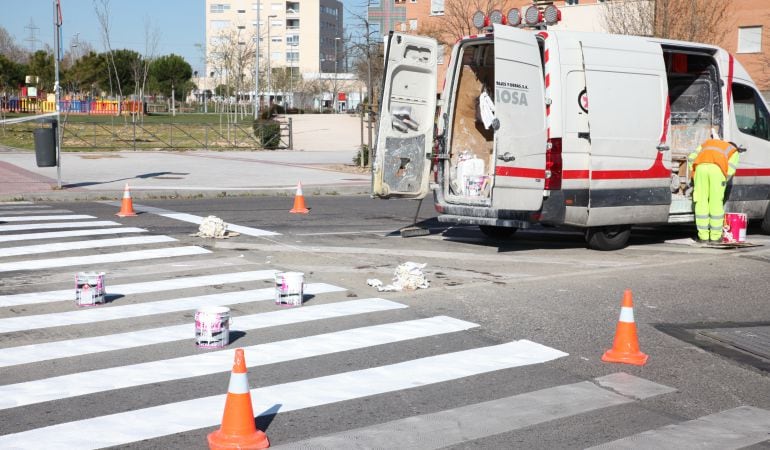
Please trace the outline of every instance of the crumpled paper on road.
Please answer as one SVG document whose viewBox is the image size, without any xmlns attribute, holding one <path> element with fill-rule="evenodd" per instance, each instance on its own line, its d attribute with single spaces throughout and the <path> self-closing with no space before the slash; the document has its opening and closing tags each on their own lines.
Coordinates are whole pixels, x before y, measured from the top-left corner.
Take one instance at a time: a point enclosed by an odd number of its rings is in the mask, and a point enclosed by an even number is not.
<svg viewBox="0 0 770 450">
<path fill-rule="evenodd" d="M 239 235 L 239 233 L 229 232 L 227 229 L 227 224 L 221 219 L 212 215 L 203 219 L 199 227 L 199 231 L 191 236 L 210 238 L 227 238 Z"/>
<path fill-rule="evenodd" d="M 388 285 L 383 286 L 383 282 L 378 279 L 367 279 L 367 285 L 377 288 L 378 292 L 391 291 L 400 291 L 404 289 L 413 290 L 421 288 L 429 288 L 429 283 L 421 270 L 426 266 L 426 263 L 405 262 L 397 267 L 394 274 L 393 283 Z"/>
</svg>

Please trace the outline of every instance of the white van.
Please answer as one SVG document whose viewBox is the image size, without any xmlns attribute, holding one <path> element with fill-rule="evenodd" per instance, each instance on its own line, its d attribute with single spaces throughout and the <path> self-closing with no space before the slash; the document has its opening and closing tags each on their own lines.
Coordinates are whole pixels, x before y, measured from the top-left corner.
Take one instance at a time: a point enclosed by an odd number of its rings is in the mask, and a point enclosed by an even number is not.
<svg viewBox="0 0 770 450">
<path fill-rule="evenodd" d="M 726 192 L 726 211 L 746 213 L 749 219 L 763 219 L 762 231 L 770 233 L 770 115 L 765 103 L 745 69 L 726 50 L 710 45 L 643 37 L 580 32 L 527 30 L 496 24 L 491 33 L 460 39 L 453 49 L 438 110 L 436 93 L 437 43 L 433 39 L 411 35 L 389 35 L 372 188 L 374 196 L 422 198 L 432 189 L 441 222 L 478 225 L 485 234 L 501 237 L 534 223 L 575 226 L 585 230 L 589 248 L 609 251 L 626 246 L 632 225 L 694 222 L 686 156 L 713 133 L 747 150 L 741 155 L 739 167 Z"/>
</svg>

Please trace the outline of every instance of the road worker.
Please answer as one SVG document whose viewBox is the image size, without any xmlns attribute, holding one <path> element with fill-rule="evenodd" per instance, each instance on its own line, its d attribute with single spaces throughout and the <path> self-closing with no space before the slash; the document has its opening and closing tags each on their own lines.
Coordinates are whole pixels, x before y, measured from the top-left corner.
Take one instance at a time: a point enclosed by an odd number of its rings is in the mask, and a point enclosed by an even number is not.
<svg viewBox="0 0 770 450">
<path fill-rule="evenodd" d="M 705 141 L 693 152 L 688 157 L 688 164 L 693 177 L 694 187 L 693 196 L 695 220 L 697 232 L 697 242 L 704 243 L 721 241 L 724 217 L 724 195 L 727 183 L 735 173 L 739 158 L 739 151 L 736 144 L 713 138 Z"/>
</svg>

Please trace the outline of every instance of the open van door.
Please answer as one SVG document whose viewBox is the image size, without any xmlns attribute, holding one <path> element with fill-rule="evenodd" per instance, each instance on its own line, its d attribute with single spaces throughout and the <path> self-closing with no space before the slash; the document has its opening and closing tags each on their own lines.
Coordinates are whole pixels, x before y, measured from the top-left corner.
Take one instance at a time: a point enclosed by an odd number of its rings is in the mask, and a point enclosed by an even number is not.
<svg viewBox="0 0 770 450">
<path fill-rule="evenodd" d="M 629 223 L 667 222 L 671 201 L 671 152 L 669 148 L 669 114 L 668 87 L 661 45 L 635 37 L 602 35 L 585 35 L 580 38 L 585 70 L 591 148 L 590 171 L 590 209 L 588 225 L 599 225 Z"/>
<path fill-rule="evenodd" d="M 422 198 L 427 195 L 431 164 L 432 142 L 436 109 L 437 76 L 436 72 L 438 46 L 436 40 L 419 36 L 391 33 L 386 40 L 384 78 L 379 116 L 379 123 L 372 175 L 372 192 L 375 196 L 385 198 L 395 197 Z"/>
<path fill-rule="evenodd" d="M 507 26 L 494 25 L 495 72 L 495 115 L 499 125 L 494 140 L 496 162 L 492 201 L 495 208 L 525 211 L 537 211 L 542 205 L 546 163 L 547 131 L 544 79 L 540 47 L 535 33 Z"/>
</svg>

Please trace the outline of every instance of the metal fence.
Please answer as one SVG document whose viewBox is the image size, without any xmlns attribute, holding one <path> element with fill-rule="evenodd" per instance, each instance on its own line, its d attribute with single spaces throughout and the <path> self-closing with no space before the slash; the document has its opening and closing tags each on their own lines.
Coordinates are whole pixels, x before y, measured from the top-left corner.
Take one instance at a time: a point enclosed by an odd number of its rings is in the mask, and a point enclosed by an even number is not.
<svg viewBox="0 0 770 450">
<path fill-rule="evenodd" d="M 112 122 L 96 121 L 76 122 L 66 121 L 61 124 L 62 136 L 62 148 L 71 150 L 84 149 L 94 149 L 117 150 L 123 149 L 142 150 L 226 149 L 293 149 L 292 126 L 291 119 L 282 119 L 277 121 L 280 130 L 276 139 L 272 140 L 266 146 L 260 128 L 247 121 L 236 123 L 145 123 L 139 121 L 125 121 L 117 118 Z M 22 142 L 26 141 L 23 136 L 31 136 L 33 129 L 40 125 L 25 122 L 4 127 L 3 134 L 22 136 Z"/>
</svg>

